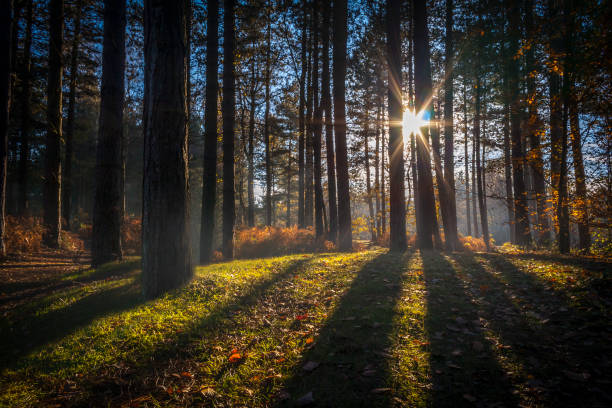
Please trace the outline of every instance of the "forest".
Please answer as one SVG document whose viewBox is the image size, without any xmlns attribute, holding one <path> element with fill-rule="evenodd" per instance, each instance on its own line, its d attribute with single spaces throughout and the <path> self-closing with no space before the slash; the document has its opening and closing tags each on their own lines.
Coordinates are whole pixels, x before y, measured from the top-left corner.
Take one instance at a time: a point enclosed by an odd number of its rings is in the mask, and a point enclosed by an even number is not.
<svg viewBox="0 0 612 408">
<path fill-rule="evenodd" d="M 607 407 L 612 400 L 612 2 L 592 0 L 0 0 L 0 407 L 76 406 L 333 407 Z"/>
</svg>

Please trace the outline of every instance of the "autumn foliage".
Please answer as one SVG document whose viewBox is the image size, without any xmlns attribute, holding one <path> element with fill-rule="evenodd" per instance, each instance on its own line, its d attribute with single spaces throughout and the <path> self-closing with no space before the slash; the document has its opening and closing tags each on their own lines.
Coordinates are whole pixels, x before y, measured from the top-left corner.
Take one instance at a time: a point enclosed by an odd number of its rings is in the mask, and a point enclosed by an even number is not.
<svg viewBox="0 0 612 408">
<path fill-rule="evenodd" d="M 299 253 L 317 252 L 333 250 L 335 246 L 329 241 L 320 239 L 316 239 L 315 234 L 313 229 L 300 229 L 295 226 L 290 228 L 268 227 L 260 228 L 256 227 L 238 230 L 235 236 L 235 249 L 237 258 L 251 258 L 284 255 L 288 254 Z"/>
</svg>

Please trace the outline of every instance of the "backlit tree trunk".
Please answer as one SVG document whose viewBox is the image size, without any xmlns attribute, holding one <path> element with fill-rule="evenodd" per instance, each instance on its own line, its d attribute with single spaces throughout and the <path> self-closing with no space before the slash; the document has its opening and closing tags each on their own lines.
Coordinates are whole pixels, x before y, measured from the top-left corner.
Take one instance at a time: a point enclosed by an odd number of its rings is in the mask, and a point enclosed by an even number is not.
<svg viewBox="0 0 612 408">
<path fill-rule="evenodd" d="M 234 191 L 234 133 L 235 111 L 235 94 L 234 49 L 235 45 L 234 30 L 234 16 L 235 0 L 224 0 L 224 51 L 223 74 L 223 100 L 222 104 L 223 122 L 223 226 L 222 230 L 223 237 L 222 250 L 224 259 L 231 259 L 234 255 L 234 234 L 235 214 Z"/>
<path fill-rule="evenodd" d="M 30 143 L 30 139 L 32 131 L 31 95 L 32 91 L 31 86 L 32 81 L 31 66 L 32 42 L 33 10 L 33 0 L 29 0 L 26 12 L 26 29 L 24 43 L 24 53 L 21 104 L 22 113 L 21 122 L 21 141 L 19 163 L 18 186 L 19 184 L 18 201 L 18 214 L 26 216 L 29 211 L 29 200 L 28 196 L 29 190 Z"/>
<path fill-rule="evenodd" d="M 467 106 L 467 92 L 465 80 L 464 79 L 463 88 L 463 110 L 464 144 L 465 168 L 465 186 L 466 208 L 467 235 L 470 236 L 472 235 L 472 230 L 470 208 L 470 183 L 469 160 L 468 137 L 468 129 Z"/>
<path fill-rule="evenodd" d="M 304 158 L 305 152 L 305 134 L 306 130 L 305 123 L 306 83 L 307 61 L 307 55 L 306 51 L 307 45 L 307 24 L 306 1 L 303 4 L 303 19 L 301 43 L 301 64 L 300 83 L 299 106 L 299 129 L 298 152 L 298 228 L 305 228 L 305 205 L 304 201 L 305 187 L 305 162 Z"/>
<path fill-rule="evenodd" d="M 1 139 L 0 144 L 0 257 L 6 256 L 5 231 L 6 184 L 6 179 L 8 152 L 8 130 L 11 95 L 11 77 L 12 63 L 11 65 L 12 53 L 11 47 L 13 0 L 3 1 L 0 7 L 0 114 L 0 135 Z"/>
<path fill-rule="evenodd" d="M 185 283 L 193 276 L 189 234 L 189 201 L 187 135 L 187 61 L 188 51 L 187 18 L 188 14 L 186 2 L 160 2 L 153 0 L 146 0 L 144 4 L 145 91 L 144 108 L 144 166 L 143 189 L 143 266 L 142 285 L 145 298 L 153 298 L 170 289 Z"/>
<path fill-rule="evenodd" d="M 322 106 L 319 100 L 319 40 L 320 26 L 318 10 L 320 6 L 318 0 L 313 1 L 313 23 L 314 33 L 313 50 L 313 101 L 314 105 L 313 130 L 313 166 L 314 188 L 314 209 L 315 233 L 317 237 L 322 237 L 325 233 L 323 221 L 324 206 L 322 185 L 321 160 L 322 111 Z"/>
<path fill-rule="evenodd" d="M 273 210 L 272 205 L 272 177 L 270 143 L 270 126 L 269 122 L 270 110 L 271 60 L 271 26 L 270 15 L 267 16 L 266 49 L 265 82 L 265 101 L 264 124 L 265 165 L 265 177 L 266 181 L 265 200 L 265 223 L 268 227 L 272 225 L 272 214 Z"/>
</svg>

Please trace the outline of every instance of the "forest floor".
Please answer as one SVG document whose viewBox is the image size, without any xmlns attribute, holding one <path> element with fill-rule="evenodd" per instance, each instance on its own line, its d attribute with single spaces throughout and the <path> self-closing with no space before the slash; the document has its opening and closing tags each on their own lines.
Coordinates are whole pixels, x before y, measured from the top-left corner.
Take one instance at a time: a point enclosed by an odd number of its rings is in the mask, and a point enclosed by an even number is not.
<svg viewBox="0 0 612 408">
<path fill-rule="evenodd" d="M 354 253 L 301 255 L 220 263 L 197 268 L 195 281 L 154 301 L 142 301 L 137 257 L 91 270 L 84 259 L 43 256 L 0 264 L 0 406 L 216 406 L 280 407 L 289 406 L 352 407 L 399 406 L 475 406 L 492 407 L 515 406 L 612 406 L 612 262 L 533 254 L 409 252 L 400 255 L 376 248 Z"/>
</svg>

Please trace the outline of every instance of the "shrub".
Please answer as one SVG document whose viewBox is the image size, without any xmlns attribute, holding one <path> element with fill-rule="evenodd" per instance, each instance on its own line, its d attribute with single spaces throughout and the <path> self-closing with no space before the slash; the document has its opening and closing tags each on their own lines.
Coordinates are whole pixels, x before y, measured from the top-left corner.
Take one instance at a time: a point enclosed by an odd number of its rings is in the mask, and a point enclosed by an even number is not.
<svg viewBox="0 0 612 408">
<path fill-rule="evenodd" d="M 7 253 L 34 252 L 40 250 L 41 246 L 43 229 L 41 219 L 37 217 L 16 217 L 7 215 L 5 221 L 5 243 Z"/>
<path fill-rule="evenodd" d="M 126 217 L 122 226 L 122 247 L 124 254 L 129 255 L 136 255 L 141 253 L 142 247 L 142 238 L 141 234 L 142 228 L 142 222 L 141 218 L 137 218 L 133 217 L 132 218 Z"/>
<path fill-rule="evenodd" d="M 300 229 L 295 226 L 290 228 L 268 227 L 260 228 L 256 227 L 238 230 L 235 239 L 235 256 L 238 258 L 252 258 L 259 257 L 276 256 L 294 253 L 329 251 L 334 249 L 334 244 L 323 239 L 316 239 L 313 229 Z"/>
<path fill-rule="evenodd" d="M 459 240 L 465 250 L 476 252 L 483 252 L 487 250 L 487 248 L 483 239 L 470 236 L 459 236 Z"/>
</svg>

